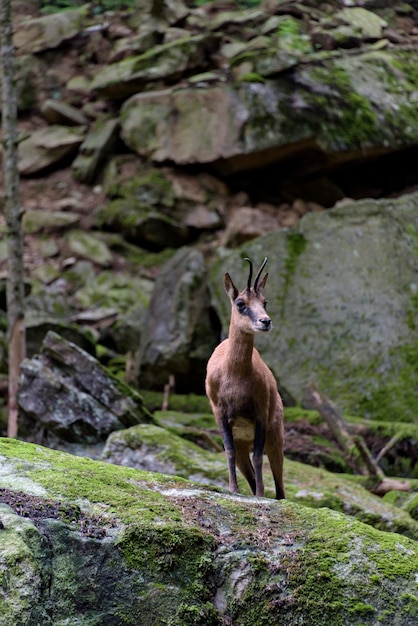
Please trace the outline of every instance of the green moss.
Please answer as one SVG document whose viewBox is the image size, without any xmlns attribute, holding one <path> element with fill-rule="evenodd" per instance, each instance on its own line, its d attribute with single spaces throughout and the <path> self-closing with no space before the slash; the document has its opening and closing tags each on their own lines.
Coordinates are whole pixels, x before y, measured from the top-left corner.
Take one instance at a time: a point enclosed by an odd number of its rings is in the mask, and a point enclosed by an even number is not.
<svg viewBox="0 0 418 626">
<path fill-rule="evenodd" d="M 304 34 L 304 27 L 303 22 L 292 17 L 288 16 L 284 16 L 278 27 L 277 34 L 280 48 L 284 49 L 290 52 L 296 51 L 305 54 L 312 52 L 312 48 L 310 42 L 310 38 Z"/>
<path fill-rule="evenodd" d="M 389 421 L 396 419 L 403 422 L 416 422 L 418 413 L 418 396 L 416 392 L 418 385 L 418 341 L 411 344 L 404 344 L 391 351 L 392 362 L 396 363 L 398 359 L 402 365 L 393 368 L 389 375 L 379 377 L 380 379 L 375 389 L 369 392 L 364 396 L 360 396 L 358 402 L 358 413 L 367 416 L 372 415 L 382 420 Z M 374 373 L 374 377 L 378 376 Z"/>
<path fill-rule="evenodd" d="M 123 181 L 120 186 L 119 191 L 120 197 L 134 199 L 143 203 L 147 206 L 162 205 L 170 208 L 174 203 L 173 190 L 171 182 L 166 178 L 162 172 L 153 169 L 151 170 L 146 170 L 130 180 Z"/>
<path fill-rule="evenodd" d="M 182 584 L 186 584 L 195 579 L 196 571 L 206 573 L 204 565 L 208 565 L 206 554 L 215 547 L 215 542 L 211 537 L 205 536 L 197 529 L 180 529 L 177 524 L 167 525 L 161 528 L 157 528 L 153 525 L 148 527 L 142 523 L 138 524 L 131 524 L 121 537 L 120 544 L 127 564 L 134 569 L 146 571 L 151 578 L 157 576 L 161 583 L 167 582 L 173 579 L 173 571 L 175 582 Z"/>
<path fill-rule="evenodd" d="M 207 396 L 192 394 L 170 394 L 168 401 L 168 410 L 189 414 L 197 414 L 195 413 L 207 414 L 211 413 L 210 405 Z M 148 409 L 152 412 L 161 408 L 163 403 L 164 395 L 162 392 L 144 390 L 140 392 L 144 399 L 144 402 Z"/>
<path fill-rule="evenodd" d="M 22 460 L 24 470 L 26 461 L 29 465 L 33 463 L 35 468 L 30 474 L 32 479 L 47 489 L 50 495 L 59 498 L 75 501 L 85 500 L 98 505 L 98 510 L 105 516 L 118 517 L 121 523 L 134 522 L 140 518 L 146 523 L 156 519 L 173 523 L 181 520 L 181 515 L 176 506 L 171 506 L 163 496 L 149 489 L 157 475 L 128 468 L 117 467 L 113 465 L 50 450 L 41 446 L 24 443 L 11 439 L 1 440 L 1 454 L 7 458 L 18 458 Z M 158 475 L 158 481 L 168 486 L 179 479 Z M 147 481 L 147 488 L 138 486 L 141 476 Z"/>
<path fill-rule="evenodd" d="M 379 532 L 343 515 L 324 509 L 314 511 L 287 501 L 275 502 L 194 490 L 182 491 L 183 481 L 80 458 L 13 440 L 0 440 L 0 453 L 13 468 L 10 474 L 3 473 L 2 483 L 24 478 L 26 489 L 44 484 L 49 497 L 79 502 L 80 509 L 92 508 L 117 524 L 118 545 L 106 543 L 110 561 L 121 558 L 128 572 L 121 585 L 130 586 L 129 593 L 139 599 L 132 611 L 121 603 L 114 623 L 147 626 L 164 623 L 173 626 L 220 626 L 228 621 L 245 626 L 293 623 L 312 626 L 396 623 L 412 626 L 416 617 L 415 575 L 418 570 L 418 553 L 415 542 L 401 536 Z M 215 593 L 227 610 L 222 614 L 214 602 Z M 65 600 L 69 604 L 73 597 L 68 593 Z"/>
<path fill-rule="evenodd" d="M 392 421 L 417 423 L 418 409 L 418 396 L 416 392 L 418 385 L 418 341 L 414 339 L 409 343 L 401 344 L 391 349 L 388 353 L 388 361 L 391 365 L 382 371 L 382 356 L 377 354 L 375 358 L 370 357 L 367 366 L 356 363 L 354 372 L 351 355 L 341 359 L 339 366 L 339 376 L 335 377 L 335 372 L 326 367 L 318 366 L 315 372 L 319 387 L 328 395 L 335 398 L 340 407 L 345 408 L 350 407 L 350 411 L 360 415 L 364 418 L 390 422 Z M 340 376 L 343 371 L 345 376 Z"/>
<path fill-rule="evenodd" d="M 414 571 L 408 558 L 408 551 L 399 546 L 399 561 L 395 554 L 390 534 L 384 535 L 382 543 L 377 538 L 376 531 L 363 526 L 360 532 L 360 522 L 353 521 L 347 528 L 346 523 L 347 519 L 334 514 L 332 528 L 329 524 L 330 516 L 324 511 L 317 511 L 318 518 L 312 531 L 307 539 L 306 548 L 302 551 L 303 557 L 289 560 L 290 583 L 296 586 L 295 599 L 297 603 L 297 612 L 303 613 L 309 611 L 309 624 L 313 626 L 330 622 L 334 626 L 348 624 L 348 615 L 353 612 L 358 613 L 364 618 L 373 613 L 373 623 L 379 622 L 381 615 L 389 616 L 391 611 L 387 608 L 398 602 L 386 591 L 380 590 L 378 602 L 375 601 L 377 579 L 382 576 L 394 580 L 399 575 L 412 576 Z M 362 577 L 357 575 L 355 568 L 355 555 L 357 551 L 367 555 L 369 560 L 368 565 L 374 583 L 372 587 L 364 586 Z M 353 588 L 352 598 L 357 598 L 354 604 L 348 606 L 344 592 L 344 580 L 349 580 Z M 318 597 L 328 606 L 327 596 L 329 599 L 329 616 L 323 604 L 319 608 Z M 309 528 L 310 513 L 306 514 L 306 527 Z M 320 550 L 325 541 L 330 551 Z M 344 519 L 344 531 L 337 529 Z M 392 571 L 392 559 L 396 562 Z M 394 613 L 397 607 L 393 606 Z"/>
<path fill-rule="evenodd" d="M 295 421 L 304 420 L 308 421 L 312 425 L 318 425 L 322 423 L 323 419 L 320 414 L 316 411 L 304 409 L 298 405 L 294 407 L 285 407 L 284 412 L 284 417 L 285 421 L 291 422 Z"/>
<path fill-rule="evenodd" d="M 83 308 L 96 307 L 114 308 L 121 313 L 125 313 L 134 309 L 139 306 L 146 308 L 148 306 L 153 286 L 153 282 L 121 273 L 115 274 L 115 271 L 103 271 L 96 277 L 94 281 L 89 282 L 86 286 L 78 290 L 76 296 L 78 301 Z"/>
<path fill-rule="evenodd" d="M 145 626 L 162 623 L 163 615 L 173 615 L 173 626 L 205 625 L 212 624 L 218 626 L 215 609 L 211 601 L 214 593 L 215 577 L 212 573 L 214 562 L 212 554 L 216 546 L 215 538 L 184 520 L 181 506 L 170 503 L 169 499 L 152 488 L 156 482 L 159 488 L 169 488 L 174 484 L 180 486 L 182 481 L 148 473 L 81 458 L 13 440 L 0 440 L 1 455 L 14 461 L 17 457 L 22 460 L 22 466 L 14 465 L 13 480 L 17 480 L 20 472 L 24 472 L 26 488 L 30 482 L 26 475 L 49 491 L 48 503 L 54 506 L 54 495 L 61 509 L 57 514 L 64 516 L 79 509 L 71 506 L 62 507 L 59 503 L 59 498 L 64 497 L 66 502 L 81 502 L 84 509 L 94 510 L 96 520 L 98 512 L 106 527 L 119 527 L 115 548 L 115 559 L 120 554 L 124 563 L 132 570 L 132 584 L 138 584 L 143 596 L 138 600 L 145 617 L 148 613 L 146 608 L 149 603 L 150 622 L 144 617 L 140 622 Z M 118 610 L 119 620 L 114 623 L 138 624 L 138 613 Z M 69 580 L 62 592 L 68 596 Z M 135 583 L 137 572 L 141 573 L 139 582 Z M 158 594 L 154 597 L 153 590 L 159 586 Z M 71 606 L 65 608 L 71 614 Z M 74 514 L 70 520 L 73 525 Z"/>
<path fill-rule="evenodd" d="M 138 450 L 144 445 L 152 451 L 157 461 L 161 462 L 163 466 L 167 466 L 167 471 L 186 478 L 192 476 L 196 479 L 204 477 L 209 484 L 227 484 L 227 475 L 226 464 L 222 455 L 214 455 L 213 449 L 207 450 L 188 440 L 192 438 L 189 433 L 198 430 L 185 427 L 174 426 L 170 428 L 166 419 L 164 428 L 152 425 L 138 425 L 113 435 L 111 441 L 121 442 L 123 446 L 127 446 L 134 450 Z M 157 422 L 161 415 L 157 416 Z"/>
<path fill-rule="evenodd" d="M 287 253 L 285 263 L 284 272 L 285 272 L 283 289 L 279 298 L 279 302 L 281 307 L 281 313 L 283 318 L 285 311 L 285 305 L 288 292 L 291 286 L 293 277 L 299 256 L 305 251 L 307 244 L 305 237 L 301 234 L 292 232 L 289 232 L 286 237 L 286 241 Z"/>
<path fill-rule="evenodd" d="M 409 616 L 416 618 L 418 618 L 418 596 L 409 593 L 405 593 L 401 596 L 404 607 L 404 612 Z"/>
<path fill-rule="evenodd" d="M 259 83 L 263 83 L 265 82 L 265 78 L 259 74 L 255 72 L 249 72 L 239 76 L 238 82 L 245 82 L 252 83 L 256 82 Z"/>
<path fill-rule="evenodd" d="M 346 71 L 336 65 L 324 67 L 312 67 L 309 71 L 311 77 L 317 84 L 307 96 L 316 104 L 316 110 L 321 109 L 320 135 L 326 139 L 334 150 L 346 150 L 359 149 L 368 145 L 374 145 L 379 124 L 377 115 L 373 110 L 368 99 L 356 92 Z"/>
</svg>

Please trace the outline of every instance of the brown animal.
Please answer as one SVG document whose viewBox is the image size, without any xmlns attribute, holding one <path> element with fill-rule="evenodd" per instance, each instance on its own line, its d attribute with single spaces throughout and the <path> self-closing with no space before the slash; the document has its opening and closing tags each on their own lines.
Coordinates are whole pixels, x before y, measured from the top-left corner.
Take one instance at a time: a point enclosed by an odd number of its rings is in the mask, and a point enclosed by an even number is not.
<svg viewBox="0 0 418 626">
<path fill-rule="evenodd" d="M 251 288 L 253 268 L 251 259 L 245 259 L 250 265 L 247 287 L 240 293 L 227 272 L 224 278 L 224 286 L 232 304 L 229 332 L 229 338 L 222 342 L 214 351 L 207 365 L 206 391 L 222 436 L 228 464 L 230 491 L 238 493 L 236 470 L 237 465 L 248 482 L 254 495 L 264 497 L 264 486 L 262 473 L 263 455 L 265 450 L 268 456 L 275 483 L 277 500 L 285 498 L 285 492 L 283 480 L 283 404 L 273 375 L 254 346 L 254 334 L 261 332 L 269 332 L 272 327 L 272 322 L 266 311 L 267 303 L 262 293 L 268 276 L 267 272 L 260 282 L 260 276 L 267 262 L 266 257 Z M 250 453 L 253 449 L 253 459 L 251 463 Z"/>
</svg>

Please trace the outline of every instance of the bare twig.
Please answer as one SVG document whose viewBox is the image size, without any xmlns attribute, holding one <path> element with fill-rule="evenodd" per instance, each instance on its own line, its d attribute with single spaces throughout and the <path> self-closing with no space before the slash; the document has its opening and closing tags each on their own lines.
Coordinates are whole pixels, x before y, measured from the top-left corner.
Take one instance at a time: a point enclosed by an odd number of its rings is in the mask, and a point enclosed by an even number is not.
<svg viewBox="0 0 418 626">
<path fill-rule="evenodd" d="M 381 450 L 377 456 L 375 458 L 376 463 L 380 463 L 379 462 L 383 457 L 397 442 L 400 438 L 400 433 L 396 433 L 389 441 Z"/>
<path fill-rule="evenodd" d="M 175 379 L 174 375 L 170 374 L 169 377 L 168 383 L 164 386 L 164 392 L 162 405 L 162 409 L 163 411 L 167 411 L 169 406 L 169 400 L 171 392 L 174 390 L 175 386 Z"/>
<path fill-rule="evenodd" d="M 362 453 L 358 446 L 358 441 L 360 437 L 353 437 L 349 431 L 349 427 L 346 421 L 332 402 L 321 394 L 312 384 L 306 391 L 304 404 L 316 409 L 324 419 L 330 428 L 336 440 L 344 451 L 346 452 L 352 463 L 355 472 L 366 476 L 370 475 L 370 471 L 368 466 L 365 462 Z"/>
</svg>

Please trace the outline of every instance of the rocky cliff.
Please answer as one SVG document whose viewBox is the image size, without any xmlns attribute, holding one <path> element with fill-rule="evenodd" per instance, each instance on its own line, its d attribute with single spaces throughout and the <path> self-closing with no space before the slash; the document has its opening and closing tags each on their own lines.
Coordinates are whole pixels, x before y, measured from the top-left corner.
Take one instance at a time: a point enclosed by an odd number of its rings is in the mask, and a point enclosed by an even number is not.
<svg viewBox="0 0 418 626">
<path fill-rule="evenodd" d="M 186 3 L 180 1 L 139 3 L 132 10 L 107 12 L 94 3 L 43 16 L 29 3 L 18 5 L 14 15 L 20 119 L 20 166 L 29 291 L 27 320 L 29 357 L 37 352 L 48 328 L 99 354 L 102 362 L 120 372 L 125 361 L 129 380 L 139 387 L 161 389 L 173 374 L 179 391 L 201 393 L 206 361 L 227 326 L 226 300 L 218 293 L 221 273 L 232 268 L 239 283 L 242 267 L 232 259 L 269 256 L 271 266 L 269 292 L 275 326 L 272 352 L 265 354 L 289 402 L 300 402 L 306 382 L 313 378 L 347 410 L 384 419 L 415 420 L 416 350 L 411 339 L 416 322 L 416 225 L 413 195 L 390 203 L 347 204 L 349 200 L 400 195 L 414 189 L 417 134 L 416 82 L 417 8 L 414 3 L 390 6 L 386 2 L 332 3 L 266 2 L 252 7 L 232 2 Z M 5 268 L 5 242 L 0 240 L 0 260 Z"/>
<path fill-rule="evenodd" d="M 165 624 L 174 626 L 252 624 L 367 625 L 416 623 L 417 522 L 417 304 L 418 234 L 416 65 L 418 4 L 379 0 L 314 2 L 285 0 L 201 2 L 138 0 L 116 8 L 113 2 L 73 3 L 69 10 L 47 14 L 45 3 L 13 2 L 19 99 L 20 165 L 26 268 L 28 354 L 20 388 L 20 436 L 36 443 L 0 440 L 0 626 Z M 222 289 L 222 273 L 229 271 L 240 288 L 246 281 L 243 259 L 250 255 L 256 263 L 269 256 L 269 278 L 266 289 L 274 329 L 259 347 L 276 376 L 285 404 L 287 502 L 251 498 L 240 478 L 241 497 L 228 495 L 226 465 L 218 433 L 202 392 L 205 367 L 211 351 L 228 329 L 228 300 Z M 402 477 L 384 497 L 377 496 L 377 478 L 358 474 L 355 459 L 341 447 L 318 413 L 300 408 L 308 383 L 315 383 L 345 411 L 359 415 L 348 422 L 353 437 L 362 437 L 387 476 Z M 0 223 L 0 384 L 3 390 L 7 368 L 4 279 L 6 266 L 5 227 Z M 266 496 L 273 497 L 271 474 L 266 466 Z"/>
</svg>

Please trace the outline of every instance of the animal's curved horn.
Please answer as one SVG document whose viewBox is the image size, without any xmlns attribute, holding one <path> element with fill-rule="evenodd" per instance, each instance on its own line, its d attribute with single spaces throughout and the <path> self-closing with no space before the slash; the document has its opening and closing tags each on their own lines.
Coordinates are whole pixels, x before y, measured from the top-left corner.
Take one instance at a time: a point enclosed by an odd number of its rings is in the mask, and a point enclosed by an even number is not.
<svg viewBox="0 0 418 626">
<path fill-rule="evenodd" d="M 250 267 L 249 271 L 249 275 L 247 285 L 247 290 L 250 291 L 251 287 L 252 276 L 253 272 L 253 265 L 251 259 L 247 258 L 243 259 L 248 262 Z"/>
<path fill-rule="evenodd" d="M 257 292 L 258 286 L 258 282 L 260 278 L 262 272 L 267 262 L 268 258 L 266 256 L 258 272 L 254 282 L 254 291 Z"/>
</svg>

